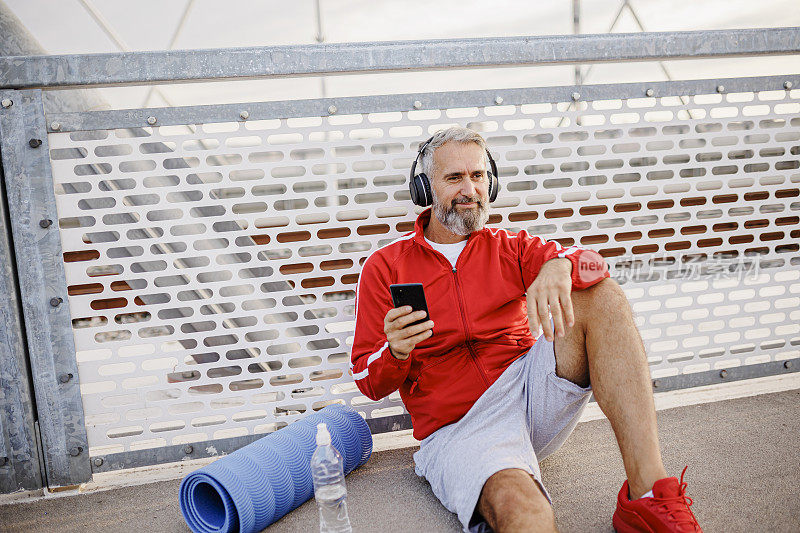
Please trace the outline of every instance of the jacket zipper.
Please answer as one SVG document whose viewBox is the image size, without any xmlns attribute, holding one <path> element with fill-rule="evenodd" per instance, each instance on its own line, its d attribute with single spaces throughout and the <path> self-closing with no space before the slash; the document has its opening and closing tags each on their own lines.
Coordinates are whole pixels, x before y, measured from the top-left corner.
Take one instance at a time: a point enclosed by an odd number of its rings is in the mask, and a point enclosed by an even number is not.
<svg viewBox="0 0 800 533">
<path fill-rule="evenodd" d="M 473 363 L 478 371 L 486 386 L 490 386 L 488 378 L 478 362 L 471 340 L 465 312 L 463 298 L 457 276 L 457 268 L 453 266 L 452 271 L 456 287 L 456 291 L 458 297 L 460 314 L 464 325 L 466 339 L 466 344 Z"/>
<path fill-rule="evenodd" d="M 456 290 L 460 308 L 460 313 L 464 326 L 466 339 L 466 344 L 472 361 L 487 387 L 490 385 L 488 378 L 483 370 L 477 361 L 477 356 L 474 351 L 471 341 L 469 339 L 469 330 L 467 325 L 461 292 L 457 277 L 457 270 L 442 253 L 430 247 L 430 251 L 436 256 L 440 257 L 452 270 L 456 286 Z M 413 380 L 408 393 L 412 395 L 418 386 L 418 382 L 421 374 Z M 469 241 L 459 256 L 459 261 L 466 251 L 466 247 L 470 244 Z"/>
</svg>

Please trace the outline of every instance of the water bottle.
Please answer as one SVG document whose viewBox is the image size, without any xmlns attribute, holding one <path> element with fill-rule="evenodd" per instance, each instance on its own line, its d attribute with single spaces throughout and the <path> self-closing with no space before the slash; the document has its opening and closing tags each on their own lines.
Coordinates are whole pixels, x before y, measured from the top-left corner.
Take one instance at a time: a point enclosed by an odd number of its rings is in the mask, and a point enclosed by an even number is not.
<svg viewBox="0 0 800 533">
<path fill-rule="evenodd" d="M 344 462 L 342 456 L 331 444 L 331 437 L 326 423 L 318 423 L 316 441 L 317 447 L 311 459 L 311 470 L 314 488 L 314 494 L 320 513 L 320 533 L 351 533 L 352 529 L 348 515 L 346 499 L 347 494 L 344 476 Z"/>
</svg>

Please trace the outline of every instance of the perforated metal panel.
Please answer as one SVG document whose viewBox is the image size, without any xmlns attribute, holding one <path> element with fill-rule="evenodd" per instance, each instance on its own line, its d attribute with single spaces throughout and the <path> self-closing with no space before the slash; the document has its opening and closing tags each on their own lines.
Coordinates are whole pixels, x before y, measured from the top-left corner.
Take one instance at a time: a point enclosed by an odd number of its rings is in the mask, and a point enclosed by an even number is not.
<svg viewBox="0 0 800 533">
<path fill-rule="evenodd" d="M 602 252 L 629 297 L 648 352 L 653 377 L 798 357 L 800 353 L 800 222 L 800 90 L 614 100 L 482 106 L 349 115 L 50 133 L 49 140 L 87 429 L 91 455 L 273 431 L 308 411 L 342 400 L 371 418 L 405 412 L 397 392 L 375 403 L 358 392 L 347 368 L 354 324 L 354 293 L 361 264 L 372 251 L 411 229 L 418 211 L 408 199 L 407 174 L 420 140 L 451 124 L 469 125 L 485 135 L 500 168 L 502 188 L 489 225 L 530 232 L 565 245 L 579 244 Z"/>
</svg>

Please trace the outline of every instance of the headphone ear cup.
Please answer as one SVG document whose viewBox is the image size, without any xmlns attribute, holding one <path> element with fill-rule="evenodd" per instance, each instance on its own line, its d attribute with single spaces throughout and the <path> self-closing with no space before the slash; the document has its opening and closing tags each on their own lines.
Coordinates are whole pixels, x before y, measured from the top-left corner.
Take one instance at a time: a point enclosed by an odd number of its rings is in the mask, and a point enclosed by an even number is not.
<svg viewBox="0 0 800 533">
<path fill-rule="evenodd" d="M 418 179 L 416 175 L 410 176 L 409 185 L 409 191 L 412 202 L 416 205 L 419 205 L 419 192 L 417 183 Z"/>
<path fill-rule="evenodd" d="M 422 194 L 419 199 L 421 201 L 417 204 L 424 207 L 432 205 L 432 194 L 430 182 L 426 174 L 421 172 L 417 177 L 419 178 L 419 182 Z"/>
<path fill-rule="evenodd" d="M 432 204 L 432 194 L 431 194 L 429 181 L 425 173 L 414 175 L 409 185 L 410 196 L 414 204 L 422 207 L 426 207 Z"/>
<path fill-rule="evenodd" d="M 489 197 L 489 201 L 493 203 L 496 199 L 499 191 L 499 187 L 500 187 L 498 178 L 494 174 L 490 172 Z"/>
<path fill-rule="evenodd" d="M 496 163 L 487 147 L 486 153 L 490 166 L 490 170 L 488 173 L 490 183 L 489 184 L 489 199 L 490 203 L 496 201 L 500 187 L 498 175 L 498 171 Z"/>
</svg>

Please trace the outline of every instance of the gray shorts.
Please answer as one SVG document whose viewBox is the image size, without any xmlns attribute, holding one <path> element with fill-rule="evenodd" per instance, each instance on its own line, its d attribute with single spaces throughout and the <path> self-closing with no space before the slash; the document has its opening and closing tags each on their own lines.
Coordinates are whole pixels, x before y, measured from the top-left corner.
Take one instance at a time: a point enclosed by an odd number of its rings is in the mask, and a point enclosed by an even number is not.
<svg viewBox="0 0 800 533">
<path fill-rule="evenodd" d="M 534 477 L 551 503 L 551 497 L 543 485 L 538 462 L 559 448 L 573 430 L 592 393 L 591 386 L 584 388 L 555 374 L 554 344 L 541 335 L 529 351 L 510 365 L 460 420 L 440 428 L 420 442 L 420 449 L 413 454 L 416 474 L 426 478 L 436 496 L 447 509 L 457 514 L 465 533 L 478 533 L 491 530 L 476 508 L 483 485 L 493 474 L 503 469 L 514 468 L 525 470 Z"/>
</svg>

